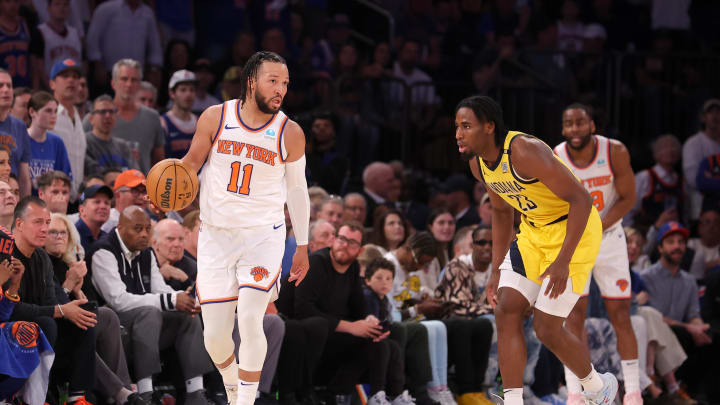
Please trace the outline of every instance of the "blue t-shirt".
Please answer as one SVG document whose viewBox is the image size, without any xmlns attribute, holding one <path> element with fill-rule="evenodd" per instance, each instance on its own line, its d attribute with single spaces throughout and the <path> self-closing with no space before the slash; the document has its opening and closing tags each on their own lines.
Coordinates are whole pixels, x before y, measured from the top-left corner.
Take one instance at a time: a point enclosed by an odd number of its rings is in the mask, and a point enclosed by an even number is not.
<svg viewBox="0 0 720 405">
<path fill-rule="evenodd" d="M 72 180 L 72 175 L 71 168 L 66 148 L 61 138 L 51 132 L 47 132 L 45 142 L 38 142 L 31 138 L 30 139 L 31 158 L 29 163 L 31 179 L 33 184 L 33 188 L 36 188 L 36 179 L 47 172 L 55 170 L 65 172 Z"/>
<path fill-rule="evenodd" d="M 30 140 L 25 123 L 9 114 L 5 121 L 0 121 L 0 145 L 9 148 L 11 156 L 10 155 L 11 172 L 17 176 L 19 164 L 22 162 L 29 163 L 31 157 Z"/>
</svg>

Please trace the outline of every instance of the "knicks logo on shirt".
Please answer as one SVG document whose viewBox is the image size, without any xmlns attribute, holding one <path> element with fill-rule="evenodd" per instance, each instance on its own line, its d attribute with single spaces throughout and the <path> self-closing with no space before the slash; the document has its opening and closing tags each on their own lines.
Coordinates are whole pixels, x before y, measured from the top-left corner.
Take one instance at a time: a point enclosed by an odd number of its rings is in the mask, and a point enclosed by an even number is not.
<svg viewBox="0 0 720 405">
<path fill-rule="evenodd" d="M 268 270 L 263 267 L 259 266 L 256 266 L 250 270 L 250 274 L 252 275 L 255 282 L 259 282 L 269 277 L 269 273 Z"/>
<path fill-rule="evenodd" d="M 18 321 L 13 324 L 11 332 L 14 339 L 23 347 L 28 348 L 35 347 L 37 344 L 37 339 L 39 335 L 38 328 L 37 324 L 29 322 Z"/>
<path fill-rule="evenodd" d="M 622 292 L 626 292 L 625 291 L 629 285 L 629 283 L 627 280 L 623 279 L 619 279 L 616 281 L 616 285 L 620 288 Z"/>
</svg>

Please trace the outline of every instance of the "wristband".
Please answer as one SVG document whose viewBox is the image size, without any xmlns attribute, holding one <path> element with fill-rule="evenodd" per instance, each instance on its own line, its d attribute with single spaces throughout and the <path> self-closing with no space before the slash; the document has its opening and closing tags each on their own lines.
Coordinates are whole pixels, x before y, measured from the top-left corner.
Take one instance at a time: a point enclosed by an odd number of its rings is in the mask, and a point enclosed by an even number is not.
<svg viewBox="0 0 720 405">
<path fill-rule="evenodd" d="M 60 311 L 62 319 L 63 318 L 65 317 L 65 316 L 63 311 L 60 305 L 58 303 L 57 305 L 59 311 Z"/>
</svg>

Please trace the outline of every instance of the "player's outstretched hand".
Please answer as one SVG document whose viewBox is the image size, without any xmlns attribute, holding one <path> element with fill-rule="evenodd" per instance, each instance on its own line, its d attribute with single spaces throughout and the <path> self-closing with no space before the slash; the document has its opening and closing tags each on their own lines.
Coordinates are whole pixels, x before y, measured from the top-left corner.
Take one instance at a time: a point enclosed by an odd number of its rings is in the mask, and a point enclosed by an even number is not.
<svg viewBox="0 0 720 405">
<path fill-rule="evenodd" d="M 554 261 L 537 279 L 542 282 L 544 278 L 549 277 L 549 282 L 543 295 L 549 295 L 549 299 L 555 299 L 565 291 L 569 274 L 569 265 L 565 263 L 561 263 Z"/>
<path fill-rule="evenodd" d="M 293 256 L 292 266 L 291 266 L 289 279 L 287 280 L 290 282 L 296 281 L 295 285 L 298 286 L 303 280 L 306 276 L 309 269 L 308 249 L 306 245 L 301 246 L 297 246 L 296 250 Z"/>
<path fill-rule="evenodd" d="M 497 303 L 497 288 L 498 290 L 500 271 L 498 270 L 492 270 L 488 283 L 486 287 L 487 297 L 487 301 L 490 306 L 495 310 Z"/>
</svg>

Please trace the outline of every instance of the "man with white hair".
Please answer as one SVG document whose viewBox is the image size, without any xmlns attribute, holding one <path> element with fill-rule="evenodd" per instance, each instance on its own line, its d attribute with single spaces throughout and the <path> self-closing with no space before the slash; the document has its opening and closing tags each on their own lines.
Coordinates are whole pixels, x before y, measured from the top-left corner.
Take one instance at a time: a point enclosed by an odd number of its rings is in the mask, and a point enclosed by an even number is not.
<svg viewBox="0 0 720 405">
<path fill-rule="evenodd" d="M 364 188 L 362 193 L 366 200 L 367 204 L 367 212 L 364 226 L 372 226 L 373 214 L 378 205 L 393 205 L 398 200 L 400 193 L 400 182 L 395 175 L 391 165 L 383 162 L 373 162 L 367 166 L 363 172 L 362 180 Z"/>
<path fill-rule="evenodd" d="M 152 248 L 155 254 L 159 270 L 168 285 L 175 290 L 183 291 L 194 284 L 197 272 L 197 265 L 196 261 L 189 257 L 184 255 L 185 232 L 181 224 L 173 219 L 163 219 L 154 226 L 153 231 Z"/>
<path fill-rule="evenodd" d="M 323 219 L 318 219 L 310 224 L 309 229 L 309 240 L 308 245 L 309 253 L 312 253 L 318 250 L 331 246 L 335 238 L 336 228 L 329 222 Z"/>
<path fill-rule="evenodd" d="M 343 201 L 340 197 L 334 196 L 330 196 L 320 205 L 320 209 L 317 214 L 317 218 L 329 222 L 335 229 L 339 228 L 343 221 L 344 212 Z"/>
</svg>

